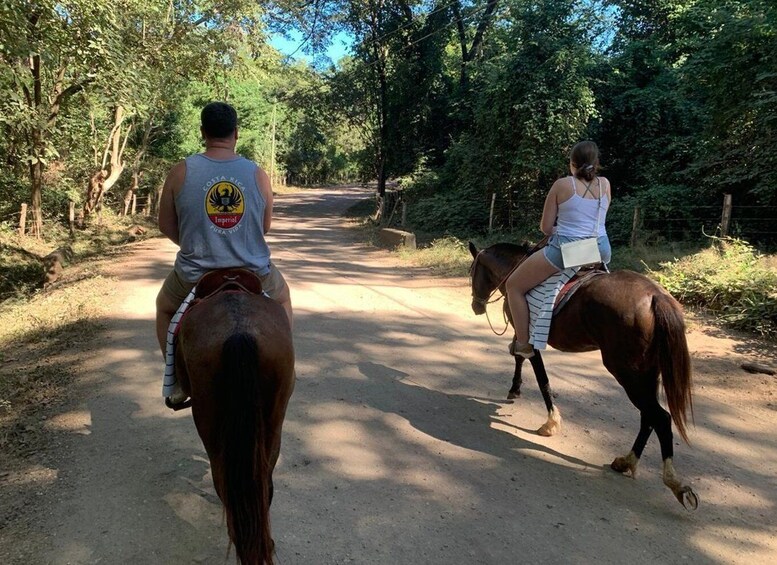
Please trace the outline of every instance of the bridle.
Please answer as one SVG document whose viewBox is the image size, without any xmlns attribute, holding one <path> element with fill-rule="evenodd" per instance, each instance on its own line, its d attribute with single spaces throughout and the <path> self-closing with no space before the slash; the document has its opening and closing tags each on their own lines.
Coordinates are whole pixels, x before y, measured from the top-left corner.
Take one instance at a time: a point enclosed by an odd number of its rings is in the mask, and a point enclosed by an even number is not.
<svg viewBox="0 0 777 565">
<path fill-rule="evenodd" d="M 494 334 L 500 336 L 505 334 L 510 323 L 503 307 L 503 314 L 505 327 L 501 332 L 497 332 L 494 328 L 489 315 L 487 306 L 493 303 L 506 298 L 506 294 L 500 289 L 509 278 L 528 257 L 543 247 L 546 246 L 550 236 L 546 236 L 536 244 L 511 268 L 507 274 L 486 298 L 481 298 L 475 295 L 473 288 L 472 297 L 472 301 L 484 307 L 487 320 L 491 329 Z M 471 279 L 474 279 L 475 269 L 481 254 L 486 250 L 484 249 L 479 250 L 473 261 L 469 274 Z M 501 295 L 493 299 L 492 298 L 497 291 L 500 291 Z"/>
<path fill-rule="evenodd" d="M 475 295 L 473 288 L 472 301 L 477 304 L 483 306 L 486 318 L 493 333 L 498 336 L 504 335 L 509 327 L 509 322 L 504 308 L 502 309 L 504 320 L 504 329 L 498 331 L 495 329 L 491 320 L 487 306 L 490 304 L 497 302 L 505 298 L 506 294 L 499 289 L 523 261 L 526 255 L 508 273 L 502 280 L 486 298 L 481 298 Z M 474 260 L 470 270 L 470 279 L 474 278 L 475 269 L 479 259 L 484 250 L 479 251 Z M 492 299 L 498 290 L 500 295 Z"/>
</svg>

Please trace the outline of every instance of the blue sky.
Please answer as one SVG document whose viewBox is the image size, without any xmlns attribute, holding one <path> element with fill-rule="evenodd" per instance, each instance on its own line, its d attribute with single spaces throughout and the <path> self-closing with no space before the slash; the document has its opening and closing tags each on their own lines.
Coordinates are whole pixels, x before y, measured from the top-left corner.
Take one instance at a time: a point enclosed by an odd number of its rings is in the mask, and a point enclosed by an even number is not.
<svg viewBox="0 0 777 565">
<path fill-rule="evenodd" d="M 273 36 L 270 41 L 271 45 L 282 53 L 288 55 L 296 51 L 302 40 L 302 34 L 293 30 L 290 34 L 290 40 L 279 35 Z M 343 33 L 339 33 L 333 39 L 330 46 L 326 51 L 326 55 L 335 63 L 341 58 L 348 53 L 348 47 L 351 42 L 347 34 Z M 311 60 L 310 56 L 304 54 L 300 48 L 294 55 L 294 59 L 300 59 Z"/>
</svg>

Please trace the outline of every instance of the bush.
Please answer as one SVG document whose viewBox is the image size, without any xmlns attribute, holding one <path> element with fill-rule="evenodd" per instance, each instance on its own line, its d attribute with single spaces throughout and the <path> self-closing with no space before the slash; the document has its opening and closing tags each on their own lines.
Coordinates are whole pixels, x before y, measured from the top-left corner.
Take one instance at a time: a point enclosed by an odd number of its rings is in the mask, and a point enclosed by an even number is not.
<svg viewBox="0 0 777 565">
<path fill-rule="evenodd" d="M 428 247 L 411 250 L 400 248 L 400 256 L 410 260 L 417 265 L 429 268 L 436 274 L 451 276 L 465 276 L 473 260 L 468 250 L 467 242 L 451 236 L 433 240 Z"/>
<path fill-rule="evenodd" d="M 766 336 L 777 336 L 777 271 L 769 267 L 767 260 L 745 241 L 732 238 L 716 239 L 718 244 L 693 255 L 662 264 L 660 271 L 649 271 L 651 275 L 681 302 L 706 308 L 722 322 L 734 328 L 756 332 Z"/>
<path fill-rule="evenodd" d="M 489 212 L 488 205 L 483 201 L 471 195 L 457 191 L 439 193 L 431 197 L 420 200 L 408 206 L 407 219 L 412 226 L 428 233 L 447 234 L 454 234 L 482 232 L 488 227 Z"/>
</svg>

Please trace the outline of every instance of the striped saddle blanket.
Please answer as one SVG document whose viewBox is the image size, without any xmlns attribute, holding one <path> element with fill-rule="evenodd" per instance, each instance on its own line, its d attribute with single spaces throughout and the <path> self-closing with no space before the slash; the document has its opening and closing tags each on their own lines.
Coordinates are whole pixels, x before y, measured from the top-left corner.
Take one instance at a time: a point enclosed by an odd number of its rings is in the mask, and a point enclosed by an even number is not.
<svg viewBox="0 0 777 565">
<path fill-rule="evenodd" d="M 576 283 L 589 278 L 594 275 L 604 273 L 604 271 L 588 271 L 570 284 L 568 288 L 564 288 L 575 276 L 581 267 L 575 267 L 566 269 L 555 274 L 526 294 L 530 315 L 529 341 L 535 349 L 542 350 L 546 349 L 553 315 L 560 309 L 576 288 Z M 565 294 L 557 304 L 562 288 Z"/>
</svg>

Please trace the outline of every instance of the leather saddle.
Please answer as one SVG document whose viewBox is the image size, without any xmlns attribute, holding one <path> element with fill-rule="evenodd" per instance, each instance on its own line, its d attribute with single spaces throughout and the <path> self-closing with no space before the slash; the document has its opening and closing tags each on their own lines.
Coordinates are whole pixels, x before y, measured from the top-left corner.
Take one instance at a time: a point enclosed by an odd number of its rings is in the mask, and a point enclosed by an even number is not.
<svg viewBox="0 0 777 565">
<path fill-rule="evenodd" d="M 597 267 L 593 268 L 584 268 L 579 270 L 577 274 L 570 279 L 560 290 L 555 301 L 553 311 L 554 316 L 564 307 L 577 290 L 596 276 L 606 274 L 610 271 Z"/>
<path fill-rule="evenodd" d="M 220 292 L 229 291 L 245 292 L 251 294 L 263 294 L 262 286 L 260 278 L 255 273 L 243 268 L 231 268 L 211 271 L 202 276 L 196 285 L 194 302 L 198 302 L 206 299 Z"/>
</svg>

